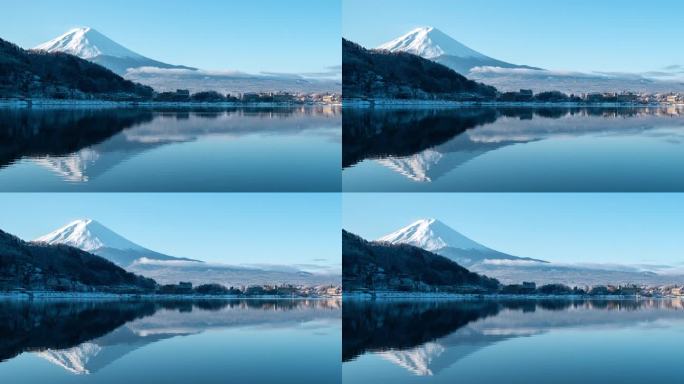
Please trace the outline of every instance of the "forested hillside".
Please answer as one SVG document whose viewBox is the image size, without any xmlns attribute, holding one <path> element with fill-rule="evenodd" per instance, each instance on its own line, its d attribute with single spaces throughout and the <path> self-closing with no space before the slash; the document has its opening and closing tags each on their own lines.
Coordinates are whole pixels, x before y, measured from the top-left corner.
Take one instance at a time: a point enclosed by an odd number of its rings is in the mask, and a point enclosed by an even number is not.
<svg viewBox="0 0 684 384">
<path fill-rule="evenodd" d="M 0 290 L 12 290 L 16 289 L 62 291 L 78 291 L 85 292 L 94 290 L 116 292 L 148 292 L 157 288 L 154 280 L 130 273 L 103 258 L 67 245 L 52 245 L 29 243 L 0 230 Z"/>
<path fill-rule="evenodd" d="M 497 90 L 493 87 L 470 80 L 445 66 L 409 53 L 368 50 L 355 43 L 343 39 L 343 98 L 426 99 L 465 100 L 487 100 L 496 98 Z"/>
<path fill-rule="evenodd" d="M 0 97 L 26 97 L 83 99 L 96 98 L 101 99 L 134 100 L 151 98 L 153 94 L 152 88 L 129 81 L 101 66 L 68 54 L 25 50 L 7 41 L 0 39 Z"/>
<path fill-rule="evenodd" d="M 495 279 L 477 274 L 444 257 L 411 245 L 393 245 L 375 242 L 369 242 L 353 234 L 343 230 L 342 252 L 343 256 L 343 287 L 345 291 L 365 290 L 430 291 L 434 290 L 469 293 L 474 292 L 485 292 L 497 290 L 500 283 Z"/>
</svg>

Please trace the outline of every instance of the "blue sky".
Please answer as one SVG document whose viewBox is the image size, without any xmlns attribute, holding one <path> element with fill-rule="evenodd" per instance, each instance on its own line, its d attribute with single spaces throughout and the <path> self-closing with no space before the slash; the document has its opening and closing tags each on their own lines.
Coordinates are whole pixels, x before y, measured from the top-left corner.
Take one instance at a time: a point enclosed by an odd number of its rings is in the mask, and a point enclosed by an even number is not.
<svg viewBox="0 0 684 384">
<path fill-rule="evenodd" d="M 435 26 L 461 42 L 482 53 L 504 61 L 558 70 L 641 72 L 660 69 L 672 65 L 684 65 L 684 52 L 681 41 L 684 34 L 684 2 L 677 0 L 653 0 L 648 2 L 617 0 L 477 0 L 423 0 L 419 2 L 411 0 L 343 0 L 343 36 L 368 47 L 374 47 L 420 26 Z"/>
<path fill-rule="evenodd" d="M 153 194 L 34 194 L 4 194 L 0 199 L 0 229 L 29 241 L 79 218 L 92 218 L 130 240 L 150 249 L 174 256 L 195 258 L 205 261 L 233 264 L 311 264 L 339 268 L 341 261 L 340 241 L 341 197 L 337 194 Z"/>
<path fill-rule="evenodd" d="M 60 35 L 73 27 L 90 26 L 135 52 L 163 62 L 192 66 L 204 69 L 228 69 L 254 73 L 264 71 L 286 72 L 290 73 L 317 72 L 341 63 L 340 35 L 341 31 L 341 6 L 339 0 L 260 0 L 238 1 L 210 0 L 128 0 L 106 1 L 80 0 L 3 0 L 0 15 L 0 37 L 26 48 L 30 48 Z"/>
<path fill-rule="evenodd" d="M 517 256 L 530 257 L 565 263 L 609 263 L 632 264 L 652 263 L 679 264 L 684 262 L 684 194 L 441 194 L 437 193 L 417 194 L 360 194 L 346 194 L 343 198 L 343 227 L 367 239 L 374 239 L 398 229 L 420 218 L 435 217 L 470 238 L 494 249 Z"/>
</svg>

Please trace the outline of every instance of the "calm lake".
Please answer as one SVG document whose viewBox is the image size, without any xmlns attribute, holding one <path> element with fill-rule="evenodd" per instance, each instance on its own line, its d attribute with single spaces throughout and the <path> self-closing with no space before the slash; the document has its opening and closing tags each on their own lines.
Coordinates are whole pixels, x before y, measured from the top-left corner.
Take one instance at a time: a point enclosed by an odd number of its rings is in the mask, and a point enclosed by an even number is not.
<svg viewBox="0 0 684 384">
<path fill-rule="evenodd" d="M 518 191 L 522 192 L 543 191 L 684 191 L 684 108 L 492 108 L 449 109 L 344 108 L 343 124 L 343 191 L 473 191 L 494 192 Z"/>
<path fill-rule="evenodd" d="M 537 301 L 533 300 L 515 301 L 403 301 L 383 300 L 375 301 L 345 300 L 343 314 L 343 383 L 351 383 L 551 383 L 681 383 L 681 344 L 684 337 L 684 301 L 679 299 L 644 301 Z"/>
<path fill-rule="evenodd" d="M 332 107 L 305 107 L 299 108 L 247 108 L 198 110 L 128 109 L 115 108 L 105 109 L 0 109 L 0 191 L 180 191 L 339 191 L 341 187 L 339 165 L 341 161 L 341 109 Z"/>
<path fill-rule="evenodd" d="M 222 301 L 76 301 L 0 301 L 0 383 L 212 383 L 340 383 L 341 305 L 340 300 L 244 300 Z"/>
</svg>

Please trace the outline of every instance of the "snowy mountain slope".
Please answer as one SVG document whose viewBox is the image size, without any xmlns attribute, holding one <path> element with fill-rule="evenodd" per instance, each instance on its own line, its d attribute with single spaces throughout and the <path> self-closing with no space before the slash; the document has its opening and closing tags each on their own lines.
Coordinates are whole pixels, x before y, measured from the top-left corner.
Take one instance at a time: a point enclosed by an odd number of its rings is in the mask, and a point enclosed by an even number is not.
<svg viewBox="0 0 684 384">
<path fill-rule="evenodd" d="M 381 237 L 376 241 L 394 244 L 409 244 L 444 256 L 470 269 L 476 265 L 487 262 L 499 263 L 503 261 L 528 264 L 547 263 L 542 260 L 512 256 L 486 247 L 470 239 L 438 220 L 432 218 L 419 220 L 388 235 Z"/>
<path fill-rule="evenodd" d="M 442 64 L 471 79 L 494 87 L 503 92 L 530 89 L 536 93 L 555 90 L 570 94 L 601 92 L 621 92 L 625 90 L 654 93 L 673 92 L 683 92 L 684 82 L 681 77 L 671 73 L 661 78 L 648 73 L 579 72 L 570 70 L 550 70 L 524 65 L 516 65 L 487 56 L 466 46 L 434 27 L 421 27 L 413 30 L 380 46 L 376 49 L 411 53 Z"/>
<path fill-rule="evenodd" d="M 75 28 L 70 30 L 58 37 L 35 47 L 34 50 L 41 50 L 49 52 L 61 52 L 71 54 L 89 60 L 102 55 L 123 58 L 145 59 L 144 57 L 120 45 L 92 28 L 86 27 L 81 28 Z"/>
<path fill-rule="evenodd" d="M 187 281 L 197 284 L 216 283 L 228 286 L 279 284 L 290 284 L 310 286 L 339 284 L 341 278 L 339 273 L 325 270 L 309 272 L 295 267 L 278 265 L 253 267 L 249 266 L 211 263 L 185 258 L 173 257 L 150 250 L 132 242 L 92 219 L 79 219 L 33 241 L 50 244 L 64 244 L 78 248 L 102 257 L 124 268 L 128 271 L 151 278 L 162 284 L 169 284 Z"/>
<path fill-rule="evenodd" d="M 460 57 L 469 57 L 483 59 L 492 59 L 462 44 L 434 27 L 421 27 L 413 30 L 393 40 L 379 46 L 377 49 L 395 52 L 399 51 L 414 54 L 429 59 L 434 59 L 446 55 Z"/>
<path fill-rule="evenodd" d="M 144 251 L 144 248 L 126 239 L 107 228 L 95 220 L 89 219 L 78 219 L 46 235 L 37 238 L 34 242 L 41 242 L 51 244 L 64 244 L 78 248 L 88 252 L 91 252 L 101 248 L 107 247 L 124 250 Z"/>
<path fill-rule="evenodd" d="M 303 92 L 339 92 L 341 88 L 340 79 L 294 74 L 250 74 L 232 70 L 204 70 L 186 66 L 168 64 L 141 55 L 117 43 L 93 28 L 82 27 L 72 29 L 60 36 L 37 46 L 32 49 L 50 52 L 63 52 L 77 56 L 103 66 L 129 80 L 149 86 L 160 92 L 187 89 L 193 93 L 210 90 L 225 93 L 265 92 L 284 91 L 296 93 Z"/>
<path fill-rule="evenodd" d="M 33 241 L 50 244 L 62 244 L 69 245 L 105 258 L 122 267 L 127 267 L 142 257 L 155 260 L 176 261 L 195 261 L 190 259 L 173 257 L 155 252 L 134 243 L 121 236 L 93 219 L 78 219 L 50 233 L 36 239 Z"/>
<path fill-rule="evenodd" d="M 394 52 L 405 52 L 420 56 L 427 59 L 435 61 L 453 69 L 462 74 L 467 74 L 472 69 L 478 67 L 486 67 L 517 68 L 538 69 L 532 67 L 513 64 L 492 58 L 476 51 L 459 42 L 438 29 L 433 27 L 419 27 L 395 39 L 381 45 L 376 49 Z"/>
<path fill-rule="evenodd" d="M 123 75 L 130 69 L 145 67 L 168 68 L 186 69 L 193 70 L 194 68 L 172 65 L 161 62 L 148 58 L 130 50 L 110 39 L 93 28 L 85 27 L 71 29 L 62 35 L 35 47 L 34 50 L 40 50 L 48 52 L 61 52 L 71 54 L 96 63 L 101 65 L 109 69 L 118 74 Z"/>
<path fill-rule="evenodd" d="M 434 251 L 449 247 L 464 249 L 471 249 L 483 251 L 488 251 L 489 249 L 475 242 L 449 227 L 437 219 L 431 218 L 427 219 L 421 219 L 413 223 L 394 232 L 380 238 L 376 241 L 397 244 L 408 244 L 422 248 L 429 251 Z"/>
<path fill-rule="evenodd" d="M 422 219 L 383 237 L 375 241 L 396 244 L 408 244 L 420 247 L 448 258 L 474 272 L 498 279 L 502 284 L 518 284 L 523 281 L 535 281 L 538 285 L 554 283 L 561 283 L 569 286 L 620 285 L 628 284 L 651 285 L 680 284 L 684 283 L 684 276 L 677 272 L 662 273 L 645 269 L 638 266 L 590 264 L 563 264 L 530 258 L 513 256 L 488 248 L 468 238 L 436 219 Z"/>
</svg>

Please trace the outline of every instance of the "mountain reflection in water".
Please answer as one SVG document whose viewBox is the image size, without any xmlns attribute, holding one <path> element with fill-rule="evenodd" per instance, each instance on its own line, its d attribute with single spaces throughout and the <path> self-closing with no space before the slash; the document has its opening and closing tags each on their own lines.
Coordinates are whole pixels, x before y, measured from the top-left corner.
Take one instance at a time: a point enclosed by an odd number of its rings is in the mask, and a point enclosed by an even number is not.
<svg viewBox="0 0 684 384">
<path fill-rule="evenodd" d="M 476 301 L 382 300 L 373 301 L 359 300 L 345 300 L 343 308 L 343 363 L 347 365 L 364 356 L 378 356 L 384 363 L 403 368 L 407 374 L 421 376 L 436 376 L 471 355 L 505 341 L 567 330 L 586 329 L 602 329 L 608 334 L 613 331 L 634 326 L 666 327 L 667 321 L 684 322 L 684 300 L 675 299 L 671 300 L 590 300 L 488 300 Z M 562 350 L 564 345 L 556 345 L 557 350 Z"/>
<path fill-rule="evenodd" d="M 343 184 L 346 191 L 550 191 L 558 188 L 565 191 L 586 190 L 637 190 L 655 188 L 666 190 L 684 190 L 677 167 L 681 154 L 677 147 L 684 139 L 684 109 L 651 107 L 590 108 L 550 107 L 517 107 L 513 108 L 473 107 L 452 109 L 345 108 L 343 123 Z"/>
<path fill-rule="evenodd" d="M 227 108 L 190 109 L 114 108 L 0 109 L 0 187 L 7 191 L 84 190 L 182 190 L 190 184 L 201 190 L 245 190 L 296 189 L 310 187 L 315 190 L 333 190 L 340 182 L 329 177 L 317 179 L 323 168 L 330 167 L 330 173 L 338 171 L 341 112 L 333 107 Z M 300 149 L 318 143 L 317 150 L 306 152 Z M 271 171 L 283 175 L 271 178 Z M 152 176 L 160 181 L 153 183 L 149 180 Z M 261 180 L 262 186 L 256 187 L 259 183 L 249 180 Z M 288 171 L 293 185 L 287 182 Z M 300 182 L 299 178 L 308 179 L 308 183 Z M 244 172 L 245 180 L 239 178 Z"/>
<path fill-rule="evenodd" d="M 2 365 L 25 352 L 31 352 L 73 374 L 93 374 L 133 351 L 157 342 L 181 336 L 198 335 L 211 330 L 236 329 L 243 327 L 259 327 L 265 329 L 275 329 L 293 327 L 325 328 L 338 322 L 341 314 L 341 302 L 333 300 L 238 300 L 166 301 L 137 300 L 125 301 L 8 301 L 0 301 L 0 378 L 2 374 Z"/>
</svg>

